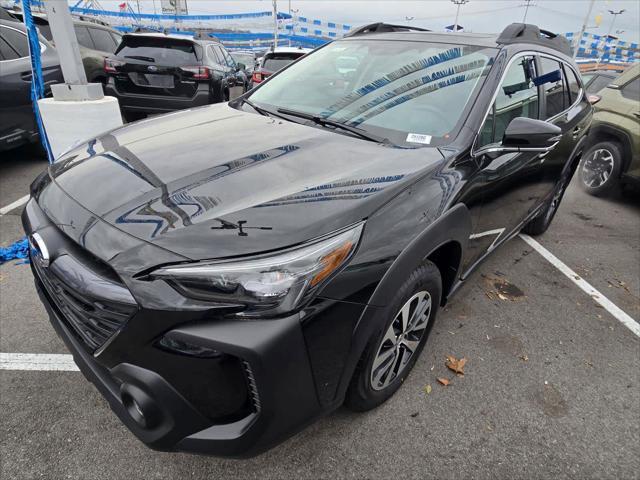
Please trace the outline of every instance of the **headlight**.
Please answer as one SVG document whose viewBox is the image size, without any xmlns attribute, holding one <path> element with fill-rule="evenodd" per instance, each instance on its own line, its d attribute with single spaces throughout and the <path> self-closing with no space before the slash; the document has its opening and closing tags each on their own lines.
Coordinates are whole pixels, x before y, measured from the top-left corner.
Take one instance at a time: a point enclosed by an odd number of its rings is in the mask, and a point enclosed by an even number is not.
<svg viewBox="0 0 640 480">
<path fill-rule="evenodd" d="M 350 259 L 358 244 L 364 223 L 360 223 L 355 226 L 335 234 L 274 255 L 257 256 L 247 260 L 218 262 L 203 262 L 163 267 L 149 274 L 152 279 L 163 279 L 187 297 L 229 305 L 245 307 L 240 314 L 246 316 L 270 314 L 280 314 L 292 311 L 302 304 Z"/>
</svg>

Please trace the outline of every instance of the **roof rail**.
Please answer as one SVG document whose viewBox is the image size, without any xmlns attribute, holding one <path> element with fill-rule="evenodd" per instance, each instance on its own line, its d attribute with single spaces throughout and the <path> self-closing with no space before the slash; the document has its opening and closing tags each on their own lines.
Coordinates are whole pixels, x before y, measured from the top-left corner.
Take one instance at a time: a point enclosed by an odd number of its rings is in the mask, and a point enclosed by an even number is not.
<svg viewBox="0 0 640 480">
<path fill-rule="evenodd" d="M 557 50 L 566 55 L 571 56 L 571 47 L 569 41 L 563 36 L 541 29 L 537 26 L 532 24 L 516 23 L 512 23 L 504 29 L 496 41 L 498 44 L 507 45 L 519 43 L 531 43 Z"/>
<path fill-rule="evenodd" d="M 375 33 L 395 32 L 410 31 L 416 31 L 429 32 L 430 30 L 418 27 L 388 24 L 382 22 L 378 22 L 355 28 L 343 36 L 346 37 L 350 37 L 364 34 Z"/>
</svg>

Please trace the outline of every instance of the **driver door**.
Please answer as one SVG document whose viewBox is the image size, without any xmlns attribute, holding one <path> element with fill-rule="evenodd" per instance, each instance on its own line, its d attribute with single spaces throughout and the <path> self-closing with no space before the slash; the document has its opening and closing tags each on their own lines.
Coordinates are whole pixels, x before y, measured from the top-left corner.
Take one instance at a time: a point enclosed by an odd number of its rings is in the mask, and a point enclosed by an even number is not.
<svg viewBox="0 0 640 480">
<path fill-rule="evenodd" d="M 525 56 L 517 59 L 511 63 L 497 91 L 495 100 L 479 132 L 474 148 L 474 153 L 479 169 L 471 183 L 474 190 L 480 192 L 480 206 L 474 214 L 472 231 L 464 261 L 464 267 L 466 271 L 515 231 L 527 216 L 539 203 L 541 194 L 540 185 L 544 178 L 544 174 L 542 170 L 543 156 L 536 152 L 500 152 L 502 138 L 510 122 L 517 117 L 539 119 L 539 90 L 532 81 L 536 77 L 534 56 Z"/>
</svg>

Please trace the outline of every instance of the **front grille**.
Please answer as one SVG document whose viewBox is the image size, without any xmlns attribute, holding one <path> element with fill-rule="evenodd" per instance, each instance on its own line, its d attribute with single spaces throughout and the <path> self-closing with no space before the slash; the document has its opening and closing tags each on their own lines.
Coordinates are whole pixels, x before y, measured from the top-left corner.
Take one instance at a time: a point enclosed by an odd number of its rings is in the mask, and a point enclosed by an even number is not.
<svg viewBox="0 0 640 480">
<path fill-rule="evenodd" d="M 37 260 L 32 258 L 32 264 L 48 295 L 61 315 L 62 319 L 71 330 L 87 347 L 92 353 L 101 347 L 115 334 L 122 328 L 137 309 L 136 305 L 125 304 L 91 296 L 84 292 L 80 292 L 70 286 L 57 276 L 52 270 L 53 265 L 49 267 L 42 267 Z"/>
</svg>

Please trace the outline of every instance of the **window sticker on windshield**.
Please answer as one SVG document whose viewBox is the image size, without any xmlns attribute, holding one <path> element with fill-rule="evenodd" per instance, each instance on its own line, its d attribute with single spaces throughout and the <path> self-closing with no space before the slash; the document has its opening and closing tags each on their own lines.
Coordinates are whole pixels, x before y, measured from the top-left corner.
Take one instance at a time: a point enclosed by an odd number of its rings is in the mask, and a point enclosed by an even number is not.
<svg viewBox="0 0 640 480">
<path fill-rule="evenodd" d="M 430 144 L 431 142 L 432 136 L 428 135 L 419 134 L 413 133 L 409 133 L 406 138 L 406 142 L 415 143 L 426 144 Z"/>
</svg>

